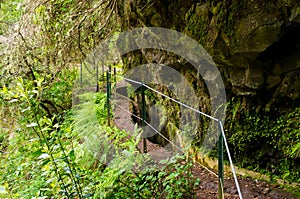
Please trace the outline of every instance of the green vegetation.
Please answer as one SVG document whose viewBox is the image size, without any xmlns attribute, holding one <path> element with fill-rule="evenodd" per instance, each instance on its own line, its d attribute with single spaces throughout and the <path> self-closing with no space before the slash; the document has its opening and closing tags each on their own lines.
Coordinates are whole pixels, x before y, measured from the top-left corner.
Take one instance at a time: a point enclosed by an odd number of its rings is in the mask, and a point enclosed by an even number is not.
<svg viewBox="0 0 300 199">
<path fill-rule="evenodd" d="M 300 157 L 300 124 L 299 120 L 300 114 L 300 107 L 294 110 L 277 117 L 271 116 L 267 114 L 258 114 L 253 111 L 245 111 L 238 101 L 233 101 L 228 108 L 229 113 L 227 119 L 227 133 L 230 137 L 229 140 L 235 160 L 239 166 L 253 170 L 269 174 L 273 178 L 280 178 L 287 181 L 300 182 L 300 169 L 299 165 Z"/>
<path fill-rule="evenodd" d="M 22 11 L 21 6 L 21 4 L 22 0 L 17 0 L 13 1 L 7 0 L 2 1 L 4 2 L 0 1 L 0 35 L 7 33 L 8 29 L 10 28 L 20 19 Z"/>
<path fill-rule="evenodd" d="M 190 168 L 192 163 L 181 164 L 182 158 L 176 157 L 169 162 L 165 162 L 162 169 L 150 167 L 140 172 L 133 172 L 149 162 L 135 149 L 140 137 L 136 136 L 129 137 L 129 134 L 114 127 L 106 126 L 107 118 L 106 94 L 100 93 L 90 93 L 80 96 L 82 103 L 75 107 L 73 114 L 69 111 L 58 114 L 52 119 L 45 117 L 40 117 L 39 113 L 35 112 L 37 103 L 35 98 L 29 95 L 33 92 L 24 92 L 24 82 L 19 82 L 17 89 L 20 93 L 14 93 L 14 97 L 21 96 L 18 101 L 22 100 L 31 102 L 23 113 L 27 113 L 26 117 L 22 116 L 20 123 L 23 127 L 16 131 L 13 138 L 1 137 L 1 145 L 4 149 L 1 160 L 1 170 L 0 183 L 3 197 L 18 198 L 49 198 L 54 197 L 65 198 L 121 198 L 125 196 L 136 198 L 148 198 L 155 195 L 160 198 L 179 198 L 183 196 L 192 197 L 194 187 L 199 184 L 199 180 L 193 180 Z M 11 93 L 6 90 L 1 93 L 7 101 Z M 16 98 L 8 100 L 12 103 L 17 102 Z M 32 118 L 33 123 L 25 118 Z"/>
<path fill-rule="evenodd" d="M 1 26 L 1 34 L 8 35 L 10 40 L 1 44 L 2 50 L 0 60 L 1 77 L 0 82 L 0 102 L 1 106 L 0 135 L 0 198 L 120 198 L 124 195 L 136 198 L 148 198 L 154 195 L 161 198 L 170 198 L 194 195 L 194 187 L 200 182 L 192 179 L 190 171 L 191 164 L 180 165 L 181 159 L 174 158 L 170 164 L 164 163 L 163 170 L 152 168 L 138 171 L 143 165 L 150 161 L 135 149 L 140 137 L 134 135 L 130 137 L 128 133 L 114 127 L 107 127 L 107 113 L 106 94 L 100 93 L 75 93 L 80 102 L 71 109 L 72 105 L 73 86 L 78 73 L 77 63 L 81 63 L 86 53 L 90 50 L 101 40 L 111 35 L 117 28 L 115 14 L 115 1 L 34 1 L 15 2 L 7 0 L 1 3 L 1 21 L 18 28 L 15 32 L 9 33 L 8 26 Z"/>
<path fill-rule="evenodd" d="M 5 36 L 5 41 L 0 43 L 0 164 L 0 198 L 161 198 L 192 198 L 195 194 L 195 187 L 199 185 L 199 179 L 194 179 L 191 170 L 191 163 L 181 157 L 175 157 L 168 162 L 162 162 L 162 168 L 145 169 L 144 166 L 153 162 L 139 153 L 136 147 L 140 139 L 138 129 L 132 135 L 115 127 L 107 127 L 107 114 L 106 93 L 75 93 L 79 101 L 72 109 L 73 87 L 78 75 L 78 66 L 98 43 L 121 29 L 120 20 L 128 20 L 118 18 L 117 1 L 86 1 L 56 0 L 42 1 L 0 0 L 0 36 Z M 239 103 L 234 102 L 228 106 L 230 111 L 226 129 L 235 160 L 240 166 L 267 173 L 288 181 L 299 182 L 300 141 L 299 126 L 300 108 L 276 118 L 266 115 L 262 116 L 244 111 Z M 239 8 L 235 3 L 225 6 L 225 0 L 222 4 L 213 1 L 210 6 L 214 15 L 221 7 L 223 11 L 217 16 L 217 20 L 227 20 L 225 32 L 231 36 L 233 29 L 231 9 L 235 11 Z M 196 21 L 197 17 L 187 16 L 186 20 L 189 24 L 186 31 L 200 37 L 206 37 L 209 30 L 202 30 L 202 24 L 210 21 L 205 16 Z M 179 115 L 179 106 L 170 106 L 172 116 Z M 147 93 L 150 99 L 162 101 L 162 99 Z M 166 115 L 160 122 L 160 126 L 166 125 Z M 175 132 L 177 129 L 167 126 L 169 131 Z M 149 0 L 146 7 L 151 8 L 152 4 Z M 169 103 L 157 102 L 166 107 Z M 132 9 L 129 3 L 126 9 Z M 200 9 L 199 13 L 206 12 Z"/>
</svg>

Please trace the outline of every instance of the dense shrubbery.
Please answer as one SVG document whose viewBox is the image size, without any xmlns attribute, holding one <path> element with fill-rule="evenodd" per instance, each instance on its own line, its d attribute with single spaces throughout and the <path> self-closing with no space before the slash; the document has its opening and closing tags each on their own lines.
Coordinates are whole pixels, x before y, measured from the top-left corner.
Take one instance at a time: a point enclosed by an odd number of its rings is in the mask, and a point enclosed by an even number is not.
<svg viewBox="0 0 300 199">
<path fill-rule="evenodd" d="M 24 82 L 20 82 L 16 90 L 3 89 L 0 93 L 12 103 L 20 102 L 21 111 L 27 115 L 20 115 L 20 127 L 18 131 L 14 132 L 13 137 L 9 139 L 5 136 L 1 138 L 1 146 L 4 152 L 0 161 L 1 165 L 0 187 L 3 197 L 22 198 L 91 198 L 123 198 L 127 196 L 131 198 L 147 198 L 154 195 L 161 198 L 180 198 L 193 195 L 194 186 L 198 185 L 198 181 L 194 180 L 190 171 L 191 163 L 181 164 L 182 159 L 175 158 L 170 162 L 165 162 L 165 167 L 161 169 L 148 168 L 140 172 L 134 171 L 149 161 L 137 153 L 136 146 L 140 137 L 129 137 L 129 134 L 116 128 L 106 126 L 107 117 L 106 95 L 102 93 L 96 94 L 84 94 L 81 98 L 81 102 L 71 115 L 70 110 L 55 115 L 51 120 L 37 111 L 38 101 L 30 94 L 39 95 L 40 93 L 27 90 Z M 14 99 L 7 98 L 13 94 Z M 27 104 L 27 108 L 21 106 Z M 114 154 L 110 154 L 113 150 Z"/>
</svg>

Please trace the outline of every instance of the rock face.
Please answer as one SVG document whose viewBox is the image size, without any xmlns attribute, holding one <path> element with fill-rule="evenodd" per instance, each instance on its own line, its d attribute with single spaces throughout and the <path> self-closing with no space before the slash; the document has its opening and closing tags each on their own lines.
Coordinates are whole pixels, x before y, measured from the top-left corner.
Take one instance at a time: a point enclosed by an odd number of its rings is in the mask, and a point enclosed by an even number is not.
<svg viewBox="0 0 300 199">
<path fill-rule="evenodd" d="M 209 52 L 222 74 L 227 94 L 228 100 L 234 97 L 240 99 L 241 105 L 246 109 L 254 108 L 258 112 L 270 112 L 270 114 L 280 114 L 300 105 L 300 1 L 292 0 L 263 1 L 259 0 L 242 0 L 232 1 L 210 0 L 204 2 L 195 0 L 184 0 L 174 1 L 170 0 L 146 1 L 139 0 L 135 1 L 130 0 L 118 4 L 118 13 L 120 17 L 123 30 L 146 26 L 151 27 L 162 27 L 176 30 L 185 34 L 196 40 Z M 174 68 L 186 77 L 193 86 L 196 93 L 201 98 L 200 107 L 203 111 L 209 113 L 210 101 L 204 82 L 197 77 L 196 73 L 189 64 L 178 57 L 167 52 L 155 52 L 156 56 L 150 56 L 153 51 L 149 50 L 129 53 L 124 59 L 127 69 L 137 65 L 148 63 L 156 63 L 165 64 Z"/>
<path fill-rule="evenodd" d="M 296 83 L 299 81 L 300 59 L 300 1 L 279 0 L 275 2 L 255 0 L 246 1 L 242 0 L 236 1 L 208 1 L 204 3 L 201 1 L 176 1 L 166 0 L 144 2 L 140 0 L 138 1 L 124 1 L 124 3 L 119 5 L 119 14 L 122 19 L 123 29 L 130 29 L 135 27 L 150 26 L 163 27 L 173 29 L 186 34 L 202 44 L 206 50 L 210 53 L 223 75 L 229 98 L 235 96 L 242 96 L 252 105 L 262 107 L 262 110 L 273 110 L 288 105 L 296 104 L 299 100 L 300 85 Z M 175 66 L 182 71 L 190 71 L 187 63 L 180 66 Z M 168 57 L 162 51 L 159 58 Z M 150 62 L 155 60 L 148 59 L 144 62 Z M 161 59 L 163 63 L 168 58 Z M 193 76 L 188 74 L 189 77 Z"/>
</svg>

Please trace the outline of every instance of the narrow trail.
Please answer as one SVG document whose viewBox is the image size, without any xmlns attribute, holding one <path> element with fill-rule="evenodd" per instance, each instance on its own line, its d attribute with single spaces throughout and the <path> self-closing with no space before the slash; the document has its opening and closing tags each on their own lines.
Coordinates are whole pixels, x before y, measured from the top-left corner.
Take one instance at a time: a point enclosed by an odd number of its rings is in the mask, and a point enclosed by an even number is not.
<svg viewBox="0 0 300 199">
<path fill-rule="evenodd" d="M 123 110 L 130 110 L 129 107 L 129 101 L 124 98 L 123 98 L 118 95 L 117 94 L 114 98 L 114 99 L 116 103 L 114 111 L 114 124 L 119 128 L 127 131 L 128 132 L 134 132 L 135 126 L 131 118 L 131 114 Z M 152 160 L 159 162 L 159 161 L 167 158 L 172 156 L 172 152 L 167 150 L 164 148 L 147 140 L 146 139 L 147 145 L 147 153 L 151 156 Z M 126 85 L 125 81 L 120 81 L 122 82 L 118 82 L 117 87 L 123 87 Z M 138 145 L 138 149 L 143 152 L 143 144 L 141 141 Z"/>
<path fill-rule="evenodd" d="M 298 199 L 289 193 L 283 190 L 279 189 L 279 187 L 260 180 L 255 180 L 248 178 L 239 177 L 239 182 L 242 193 L 244 199 Z M 200 187 L 196 190 L 197 198 L 202 199 L 213 199 L 218 198 L 218 181 L 217 176 L 212 174 L 198 164 L 194 163 L 192 171 L 194 176 L 201 179 Z M 114 112 L 114 125 L 123 130 L 130 132 L 134 132 L 135 125 L 132 120 L 129 112 L 123 110 L 129 110 L 129 101 L 115 94 L 114 99 L 115 104 L 113 112 Z M 167 150 L 164 148 L 147 140 L 147 147 L 148 153 L 154 161 L 159 161 L 167 158 L 172 156 L 172 152 Z M 225 173 L 224 186 L 224 195 L 226 199 L 237 199 L 239 198 L 235 183 L 233 179 L 230 174 Z M 121 81 L 117 83 L 116 88 L 120 88 L 126 86 L 125 81 Z M 139 150 L 143 152 L 143 144 L 141 141 L 138 145 Z"/>
</svg>

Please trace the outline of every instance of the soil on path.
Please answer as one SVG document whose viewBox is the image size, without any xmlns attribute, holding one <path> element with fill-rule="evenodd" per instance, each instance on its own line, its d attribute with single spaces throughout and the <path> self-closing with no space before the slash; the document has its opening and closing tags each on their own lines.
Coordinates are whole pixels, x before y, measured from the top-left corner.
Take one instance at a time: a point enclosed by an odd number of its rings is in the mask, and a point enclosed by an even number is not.
<svg viewBox="0 0 300 199">
<path fill-rule="evenodd" d="M 238 180 L 242 194 L 244 199 L 297 199 L 296 197 L 284 190 L 280 189 L 280 187 L 260 180 L 254 180 L 250 178 L 240 177 L 239 175 Z M 210 172 L 199 164 L 195 163 L 192 170 L 194 176 L 201 179 L 200 185 L 196 192 L 199 199 L 213 199 L 218 198 L 218 180 L 216 175 Z M 124 98 L 116 96 L 115 97 L 114 121 L 114 125 L 120 128 L 129 132 L 133 132 L 135 126 L 131 119 L 131 114 L 125 110 L 129 111 L 129 101 Z M 154 144 L 147 140 L 147 149 L 149 153 L 153 160 L 157 161 L 168 158 L 173 153 L 156 144 Z M 224 185 L 224 193 L 226 199 L 239 199 L 238 192 L 233 178 L 225 174 Z M 124 86 L 125 82 L 119 82 L 116 88 Z M 138 146 L 139 150 L 142 151 L 143 147 L 142 141 Z M 214 173 L 218 173 L 215 170 Z"/>
</svg>

